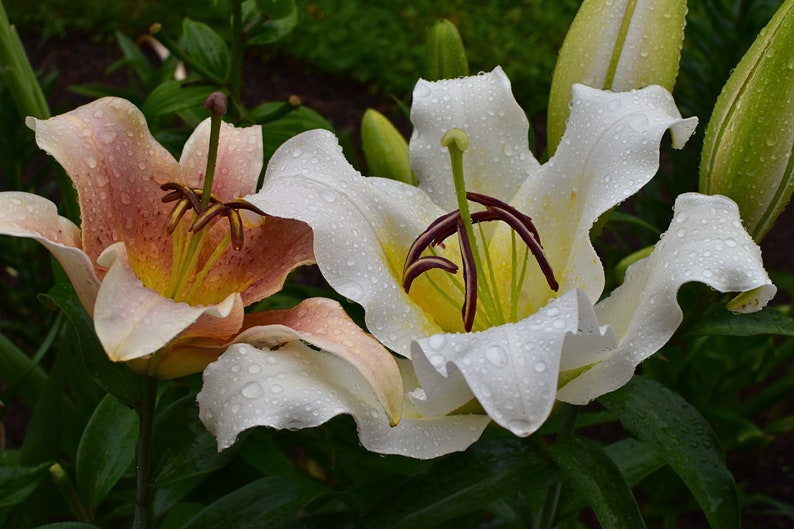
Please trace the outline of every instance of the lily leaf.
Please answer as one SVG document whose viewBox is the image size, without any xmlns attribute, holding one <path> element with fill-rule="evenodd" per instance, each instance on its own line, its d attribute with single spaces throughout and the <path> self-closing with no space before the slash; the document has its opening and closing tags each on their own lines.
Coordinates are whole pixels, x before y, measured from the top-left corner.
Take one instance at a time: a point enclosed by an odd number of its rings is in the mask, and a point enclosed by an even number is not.
<svg viewBox="0 0 794 529">
<path fill-rule="evenodd" d="M 707 312 L 701 320 L 688 330 L 688 334 L 694 336 L 726 335 L 731 336 L 748 336 L 768 334 L 787 336 L 794 336 L 794 320 L 772 307 L 767 307 L 755 313 L 737 315 L 721 307 Z"/>
<path fill-rule="evenodd" d="M 293 527 L 301 509 L 324 492 L 324 488 L 307 481 L 296 483 L 277 476 L 269 476 L 250 483 L 213 502 L 186 523 L 182 529 L 201 529 L 209 527 L 232 527 L 240 529 L 262 527 L 273 529 L 284 527 Z"/>
<path fill-rule="evenodd" d="M 94 507 L 98 506 L 129 467 L 134 457 L 136 440 L 138 432 L 138 422 L 135 412 L 122 404 L 112 395 L 106 395 L 94 411 L 85 429 L 77 451 L 76 474 L 78 490 L 83 501 Z"/>
<path fill-rule="evenodd" d="M 181 43 L 190 58 L 195 62 L 203 66 L 218 78 L 225 79 L 228 74 L 231 58 L 230 52 L 223 38 L 219 35 L 208 25 L 185 18 L 183 22 L 183 32 Z"/>
<path fill-rule="evenodd" d="M 35 489 L 43 478 L 48 475 L 47 469 L 52 463 L 46 462 L 35 466 L 0 466 L 0 509 L 10 507 L 18 504 L 25 500 Z"/>
<path fill-rule="evenodd" d="M 216 439 L 207 431 L 198 418 L 198 408 L 195 403 L 195 395 L 191 394 L 179 399 L 157 415 L 155 422 L 155 431 L 153 441 L 153 454 L 152 458 L 154 482 L 159 485 L 211 472 L 224 466 L 236 452 L 236 446 L 218 453 Z"/>
<path fill-rule="evenodd" d="M 581 436 L 569 435 L 562 435 L 548 448 L 548 452 L 566 476 L 571 481 L 593 510 L 603 528 L 644 528 L 645 524 L 631 490 L 619 468 L 606 452 L 594 442 Z"/>
<path fill-rule="evenodd" d="M 717 438 L 710 426 L 700 414 L 682 398 L 657 382 L 636 375 L 630 382 L 617 391 L 602 396 L 597 400 L 618 417 L 625 428 L 638 439 L 652 446 L 679 476 L 689 489 L 703 510 L 711 526 L 723 529 L 739 529 L 741 514 L 735 480 L 725 464 L 724 457 Z"/>
<path fill-rule="evenodd" d="M 378 504 L 373 507 L 355 527 L 361 528 L 376 527 L 382 529 L 410 527 L 414 529 L 434 527 L 443 522 L 486 507 L 492 502 L 509 496 L 520 490 L 527 492 L 527 483 L 523 478 L 532 475 L 532 483 L 538 488 L 546 486 L 554 474 L 554 468 L 525 443 L 512 439 L 479 442 L 463 453 L 453 455 L 436 463 L 424 472 L 401 483 Z M 412 505 L 410 510 L 405 510 L 404 505 Z"/>
</svg>

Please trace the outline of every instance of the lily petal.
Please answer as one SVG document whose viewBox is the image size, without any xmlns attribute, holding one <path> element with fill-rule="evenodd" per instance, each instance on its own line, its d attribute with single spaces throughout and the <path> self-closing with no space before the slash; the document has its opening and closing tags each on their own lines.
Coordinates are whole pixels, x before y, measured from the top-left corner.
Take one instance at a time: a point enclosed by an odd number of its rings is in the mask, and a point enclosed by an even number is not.
<svg viewBox="0 0 794 529">
<path fill-rule="evenodd" d="M 615 93 L 593 89 L 582 85 L 573 85 L 573 105 L 565 134 L 555 154 L 536 174 L 529 177 L 510 204 L 531 217 L 544 241 L 544 250 L 563 292 L 575 286 L 584 290 L 594 303 L 600 297 L 604 284 L 603 268 L 590 240 L 590 229 L 598 217 L 637 191 L 653 177 L 659 166 L 659 142 L 667 129 L 673 130 L 673 147 L 680 147 L 692 133 L 697 122 L 696 118 L 682 119 L 671 95 L 663 88 L 655 86 L 624 93 Z M 504 252 L 510 251 L 509 232 L 500 227 L 491 243 L 493 249 Z M 543 305 L 550 292 L 542 288 L 532 288 L 533 306 Z M 539 271 L 533 270 L 536 276 L 529 284 L 544 284 Z M 509 261 L 509 254 L 502 257 Z"/>
<path fill-rule="evenodd" d="M 391 423 L 396 424 L 400 419 L 403 397 L 402 381 L 394 358 L 379 342 L 366 333 L 349 318 L 339 303 L 326 298 L 309 298 L 293 309 L 265 311 L 247 314 L 245 323 L 246 329 L 235 340 L 239 343 L 246 343 L 260 349 L 279 346 L 285 343 L 300 340 L 342 359 L 357 371 L 371 387 L 382 407 L 386 412 Z"/>
<path fill-rule="evenodd" d="M 637 365 L 657 351 L 671 338 L 683 317 L 675 295 L 682 284 L 693 281 L 704 283 L 722 292 L 739 292 L 756 291 L 755 310 L 762 308 L 777 292 L 762 266 L 760 250 L 743 228 L 736 203 L 725 197 L 686 193 L 676 199 L 674 219 L 649 257 L 635 263 L 628 269 L 624 283 L 607 298 L 595 306 L 600 323 L 610 325 L 617 334 L 619 345 L 602 360 L 574 378 L 559 390 L 557 399 L 576 404 L 583 404 L 626 383 L 632 376 Z"/>
<path fill-rule="evenodd" d="M 362 444 L 369 450 L 381 453 L 399 454 L 419 458 L 432 458 L 452 451 L 464 449 L 478 438 L 487 423 L 487 417 L 463 416 L 441 421 L 437 420 L 405 419 L 397 426 L 392 428 L 371 387 L 356 370 L 339 357 L 313 350 L 299 341 L 292 341 L 273 351 L 262 351 L 245 344 L 235 344 L 205 370 L 202 391 L 196 396 L 200 407 L 200 417 L 205 426 L 217 439 L 219 451 L 232 445 L 241 431 L 257 426 L 267 426 L 275 428 L 304 428 L 317 426 L 340 414 L 350 414 L 356 420 Z"/>
<path fill-rule="evenodd" d="M 162 263 L 163 269 L 171 264 L 171 241 L 162 235 L 170 207 L 160 202 L 162 192 L 158 187 L 165 182 L 182 182 L 181 170 L 175 159 L 150 134 L 144 117 L 134 105 L 123 99 L 106 97 L 64 114 L 45 120 L 30 118 L 25 123 L 36 132 L 36 141 L 41 148 L 56 158 L 70 176 L 76 187 L 82 216 L 82 231 L 83 249 L 95 263 L 102 251 L 116 241 L 125 240 L 130 258 L 134 263 Z M 105 270 L 99 267 L 96 273 L 102 278 Z"/>
<path fill-rule="evenodd" d="M 463 378 L 490 417 L 497 423 L 520 436 L 528 436 L 540 427 L 549 415 L 555 400 L 560 360 L 568 341 L 584 327 L 592 327 L 595 317 L 589 298 L 580 290 L 572 290 L 555 299 L 531 316 L 516 323 L 493 327 L 478 333 L 456 334 L 440 334 L 416 341 L 412 356 L 419 381 L 427 396 L 427 403 L 416 402 L 420 410 L 444 415 L 465 404 L 470 397 L 460 388 L 463 382 L 456 372 L 460 372 Z M 614 335 L 603 336 L 590 328 L 588 340 L 575 344 L 593 347 L 615 346 Z"/>
<path fill-rule="evenodd" d="M 56 206 L 51 201 L 32 194 L 12 191 L 0 193 L 0 234 L 31 238 L 39 242 L 49 250 L 62 266 L 70 279 L 84 307 L 89 314 L 93 314 L 94 304 L 99 287 L 99 280 L 94 271 L 94 267 L 88 255 L 81 250 L 80 229 L 69 220 L 58 215 Z"/>
<path fill-rule="evenodd" d="M 285 142 L 273 156 L 268 166 L 262 191 L 245 199 L 269 214 L 305 221 L 314 231 L 314 253 L 324 277 L 337 292 L 365 307 L 367 325 L 387 347 L 404 356 L 408 356 L 411 339 L 437 333 L 441 330 L 402 289 L 401 280 L 405 256 L 416 237 L 433 221 L 446 212 L 434 204 L 425 193 L 414 187 L 383 178 L 365 178 L 346 162 L 334 134 L 323 130 L 313 130 L 301 134 Z"/>
<path fill-rule="evenodd" d="M 411 120 L 415 127 L 410 142 L 410 157 L 411 165 L 419 180 L 419 187 L 447 212 L 457 208 L 449 158 L 440 144 L 443 135 L 451 129 L 460 128 L 467 133 L 470 147 L 464 158 L 467 190 L 507 200 L 513 196 L 529 172 L 540 167 L 527 146 L 529 124 L 524 112 L 513 97 L 509 80 L 500 67 L 496 67 L 492 72 L 464 78 L 431 82 L 419 80 L 413 92 Z"/>
<path fill-rule="evenodd" d="M 135 275 L 128 261 L 124 243 L 116 243 L 108 248 L 99 258 L 100 264 L 109 268 L 97 295 L 94 319 L 95 328 L 100 341 L 112 361 L 127 361 L 153 354 L 183 332 L 182 338 L 186 339 L 193 335 L 209 338 L 229 337 L 239 330 L 243 321 L 243 305 L 239 293 L 231 294 L 219 304 L 206 306 L 192 306 L 185 303 L 178 303 L 161 295 L 155 290 L 145 287 Z"/>
<path fill-rule="evenodd" d="M 230 201 L 255 192 L 264 159 L 263 142 L 261 126 L 257 125 L 243 128 L 238 128 L 222 121 L 213 184 L 213 193 L 222 201 Z M 202 187 L 206 168 L 211 124 L 209 118 L 199 124 L 185 144 L 179 163 L 185 176 L 186 183 L 193 187 Z"/>
</svg>

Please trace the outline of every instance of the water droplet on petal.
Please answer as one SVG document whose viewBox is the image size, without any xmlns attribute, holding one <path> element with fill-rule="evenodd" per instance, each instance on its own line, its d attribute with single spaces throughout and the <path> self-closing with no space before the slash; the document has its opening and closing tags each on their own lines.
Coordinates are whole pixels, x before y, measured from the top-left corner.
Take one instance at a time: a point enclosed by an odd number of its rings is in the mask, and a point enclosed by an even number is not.
<svg viewBox="0 0 794 529">
<path fill-rule="evenodd" d="M 490 345 L 486 350 L 485 355 L 487 360 L 495 367 L 500 368 L 505 366 L 507 362 L 507 356 L 503 348 L 497 345 Z"/>
<path fill-rule="evenodd" d="M 247 398 L 251 399 L 255 399 L 260 397 L 264 394 L 262 388 L 259 383 L 255 382 L 249 382 L 243 387 L 242 391 L 242 395 Z"/>
</svg>

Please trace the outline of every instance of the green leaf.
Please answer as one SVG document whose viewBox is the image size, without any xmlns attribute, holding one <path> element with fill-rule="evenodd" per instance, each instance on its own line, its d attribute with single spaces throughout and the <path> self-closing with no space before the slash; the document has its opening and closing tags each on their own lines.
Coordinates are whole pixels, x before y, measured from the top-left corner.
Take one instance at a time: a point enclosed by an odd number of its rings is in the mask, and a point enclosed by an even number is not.
<svg viewBox="0 0 794 529">
<path fill-rule="evenodd" d="M 437 462 L 423 473 L 397 484 L 394 490 L 385 493 L 383 500 L 374 506 L 355 527 L 384 529 L 409 527 L 415 529 L 435 526 L 443 522 L 483 508 L 493 501 L 512 495 L 518 490 L 527 491 L 527 483 L 521 479 L 529 476 L 538 488 L 543 487 L 554 475 L 554 468 L 525 443 L 511 438 L 492 441 L 482 441 L 474 445 L 464 453 L 452 455 Z"/>
<path fill-rule="evenodd" d="M 724 457 L 716 436 L 704 418 L 682 398 L 657 382 L 636 375 L 630 382 L 617 391 L 601 396 L 598 401 L 616 415 L 626 429 L 640 440 L 652 446 L 679 476 L 689 489 L 705 513 L 711 527 L 722 529 L 739 528 L 741 515 L 735 481 L 725 464 Z"/>
<path fill-rule="evenodd" d="M 141 398 L 144 386 L 144 378 L 131 370 L 125 364 L 112 362 L 107 356 L 94 331 L 93 322 L 84 309 L 71 284 L 65 283 L 58 283 L 45 295 L 41 295 L 43 299 L 48 300 L 62 310 L 72 325 L 76 335 L 81 356 L 86 369 L 95 382 L 106 391 L 117 397 L 121 402 L 129 406 L 133 405 Z"/>
<path fill-rule="evenodd" d="M 236 453 L 236 446 L 218 453 L 216 440 L 206 429 L 198 418 L 198 408 L 195 402 L 195 395 L 191 394 L 178 400 L 157 415 L 155 419 L 154 434 L 152 444 L 152 474 L 155 484 L 163 484 L 211 472 L 225 465 Z"/>
<path fill-rule="evenodd" d="M 171 114 L 196 107 L 202 107 L 208 95 L 214 90 L 212 86 L 202 85 L 190 85 L 185 81 L 168 81 L 157 86 L 149 95 L 140 109 L 148 119 L 164 115 Z"/>
<path fill-rule="evenodd" d="M 138 420 L 134 411 L 120 403 L 113 395 L 107 395 L 96 408 L 85 429 L 77 451 L 76 468 L 77 487 L 81 498 L 85 503 L 93 507 L 98 506 L 131 464 L 135 454 L 135 447 L 138 430 Z"/>
<path fill-rule="evenodd" d="M 658 452 L 648 445 L 633 438 L 627 438 L 606 446 L 603 450 L 619 470 L 629 487 L 634 487 L 645 477 L 666 465 Z M 568 494 L 559 508 L 560 518 L 566 518 L 574 515 L 587 506 L 587 500 L 582 494 Z M 581 422 L 577 422 L 581 427 Z"/>
<path fill-rule="evenodd" d="M 252 45 L 260 45 L 278 41 L 288 34 L 296 27 L 298 20 L 298 11 L 296 6 L 294 0 L 257 0 L 254 2 L 246 2 L 245 8 L 248 10 L 258 9 L 264 17 L 265 21 L 253 29 L 249 35 L 248 43 Z"/>
<path fill-rule="evenodd" d="M 60 522 L 56 523 L 49 523 L 46 525 L 40 525 L 35 529 L 100 529 L 95 525 L 91 525 L 90 523 L 78 522 Z"/>
<path fill-rule="evenodd" d="M 265 159 L 269 159 L 278 147 L 288 139 L 299 133 L 309 130 L 320 128 L 329 130 L 333 130 L 331 124 L 318 113 L 306 107 L 301 106 L 277 120 L 262 125 L 264 143 Z"/>
<path fill-rule="evenodd" d="M 232 527 L 236 529 L 257 528 L 266 527 L 270 529 L 285 527 L 293 527 L 300 511 L 304 506 L 324 493 L 324 488 L 317 484 L 306 482 L 296 483 L 278 476 L 269 476 L 250 483 L 212 503 L 187 522 L 181 529 L 202 529 L 210 527 Z"/>
<path fill-rule="evenodd" d="M 556 463 L 593 510 L 603 528 L 644 528 L 645 524 L 631 490 L 619 468 L 604 450 L 593 441 L 580 436 L 570 435 L 562 435 L 555 440 L 554 444 L 548 447 L 548 452 Z"/>
<path fill-rule="evenodd" d="M 0 509 L 10 507 L 18 504 L 24 501 L 36 488 L 44 477 L 48 475 L 47 470 L 51 463 L 47 462 L 36 466 L 0 466 Z"/>
<path fill-rule="evenodd" d="M 186 18 L 183 21 L 183 32 L 181 43 L 189 57 L 220 78 L 225 79 L 228 75 L 230 63 L 230 52 L 222 37 L 206 24 Z"/>
<path fill-rule="evenodd" d="M 14 388 L 25 404 L 30 408 L 34 406 L 40 397 L 47 380 L 47 376 L 39 366 L 33 363 L 30 357 L 6 337 L 0 334 L 0 372 L 7 388 Z"/>
<path fill-rule="evenodd" d="M 710 310 L 695 324 L 688 330 L 687 334 L 693 336 L 725 335 L 730 336 L 749 336 L 767 334 L 787 336 L 794 336 L 794 319 L 784 315 L 777 309 L 768 306 L 758 312 L 747 314 L 735 314 L 722 307 Z"/>
</svg>

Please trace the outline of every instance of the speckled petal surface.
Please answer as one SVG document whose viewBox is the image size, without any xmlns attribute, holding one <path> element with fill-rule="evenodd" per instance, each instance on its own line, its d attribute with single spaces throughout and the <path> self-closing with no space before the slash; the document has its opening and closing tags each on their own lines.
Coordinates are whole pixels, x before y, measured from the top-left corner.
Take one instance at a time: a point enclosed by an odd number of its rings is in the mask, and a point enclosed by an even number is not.
<svg viewBox="0 0 794 529">
<path fill-rule="evenodd" d="M 100 264 L 109 268 L 100 288 L 95 305 L 94 322 L 98 337 L 110 359 L 114 361 L 126 361 L 152 354 L 186 331 L 193 335 L 207 337 L 232 336 L 243 324 L 243 305 L 238 293 L 231 294 L 219 304 L 207 306 L 192 306 L 185 303 L 178 303 L 143 285 L 133 272 L 128 261 L 123 243 L 115 243 L 100 256 Z"/>
<path fill-rule="evenodd" d="M 590 301 L 582 291 L 573 290 L 555 299 L 533 315 L 519 322 L 490 328 L 482 332 L 461 334 L 441 334 L 417 340 L 412 357 L 417 376 L 427 396 L 427 406 L 437 400 L 444 403 L 432 411 L 436 413 L 448 413 L 466 403 L 469 397 L 459 389 L 460 379 L 454 372 L 459 371 L 474 394 L 493 421 L 520 436 L 530 435 L 547 419 L 555 400 L 560 358 L 566 344 L 566 338 L 579 332 L 581 319 L 586 325 L 595 320 Z M 592 346 L 598 341 L 599 334 L 595 333 Z M 426 407 L 417 401 L 418 408 L 425 411 Z"/>
<path fill-rule="evenodd" d="M 245 321 L 245 329 L 235 340 L 239 343 L 246 343 L 261 349 L 287 342 L 301 340 L 342 359 L 358 372 L 371 387 L 391 421 L 395 423 L 400 419 L 403 397 L 402 381 L 395 359 L 379 342 L 365 332 L 349 318 L 339 303 L 326 298 L 308 298 L 292 309 L 264 311 L 248 314 Z"/>
<path fill-rule="evenodd" d="M 89 314 L 93 313 L 94 304 L 99 287 L 99 281 L 94 271 L 94 266 L 87 254 L 81 250 L 80 229 L 69 220 L 58 215 L 56 206 L 51 201 L 33 194 L 12 191 L 0 193 L 0 234 L 34 239 L 46 247 L 60 263 L 69 277 L 82 303 Z"/>
<path fill-rule="evenodd" d="M 605 359 L 585 371 L 559 390 L 558 399 L 576 404 L 583 404 L 626 383 L 633 375 L 635 367 L 662 347 L 671 337 L 683 319 L 675 295 L 682 284 L 693 281 L 704 283 L 722 292 L 743 292 L 757 290 L 755 302 L 742 310 L 760 310 L 777 292 L 762 266 L 760 250 L 742 227 L 736 203 L 724 197 L 689 193 L 677 197 L 673 221 L 650 256 L 634 264 L 628 269 L 624 283 L 595 308 L 600 323 L 611 325 L 620 343 Z"/>
<path fill-rule="evenodd" d="M 455 128 L 463 129 L 469 137 L 469 148 L 464 155 L 464 166 L 467 190 L 487 194 L 506 201 L 510 200 L 529 173 L 537 170 L 539 165 L 528 148 L 529 124 L 524 112 L 513 97 L 509 80 L 499 66 L 491 72 L 457 79 L 430 82 L 420 79 L 413 92 L 411 119 L 414 129 L 410 142 L 410 160 L 412 168 L 419 179 L 419 187 L 446 211 L 457 209 L 449 156 L 446 148 L 442 148 L 440 142 L 446 132 Z"/>
<path fill-rule="evenodd" d="M 223 122 L 221 126 L 215 173 L 213 184 L 213 192 L 221 201 L 230 201 L 255 192 L 258 178 L 263 166 L 263 142 L 261 126 L 257 125 L 243 128 L 236 128 L 230 124 Z M 194 187 L 202 187 L 206 168 L 211 124 L 209 118 L 198 125 L 185 144 L 179 163 L 182 169 L 186 183 Z"/>
<path fill-rule="evenodd" d="M 625 93 L 614 93 L 575 85 L 573 91 L 573 105 L 565 134 L 554 156 L 526 181 L 510 204 L 532 217 L 540 234 L 547 257 L 563 291 L 573 288 L 582 288 L 594 302 L 600 297 L 604 284 L 603 267 L 591 244 L 589 233 L 594 222 L 600 215 L 636 192 L 653 177 L 659 167 L 659 142 L 669 128 L 673 133 L 675 147 L 681 147 L 695 128 L 696 118 L 682 119 L 670 94 L 663 88 L 656 86 Z M 509 231 L 500 226 L 490 246 L 509 262 Z M 532 306 L 543 306 L 550 291 L 541 287 L 526 293 L 533 299 Z M 533 268 L 534 279 L 527 281 L 531 285 L 543 285 L 543 277 Z"/>
<path fill-rule="evenodd" d="M 123 99 L 106 97 L 47 120 L 28 119 L 27 125 L 35 131 L 37 144 L 56 159 L 64 168 L 73 181 L 77 190 L 82 218 L 81 222 L 83 249 L 95 263 L 101 251 L 113 243 L 122 240 L 126 243 L 131 261 L 153 267 L 158 263 L 170 264 L 171 248 L 170 240 L 162 234 L 171 205 L 162 203 L 160 185 L 167 182 L 182 182 L 182 177 L 178 162 L 151 136 L 143 115 L 134 105 Z M 97 274 L 102 275 L 104 271 L 99 269 Z"/>
<path fill-rule="evenodd" d="M 478 438 L 487 421 L 480 417 L 445 418 L 424 422 L 418 418 L 407 418 L 394 428 L 390 427 L 386 414 L 366 381 L 348 363 L 333 355 L 315 351 L 298 341 L 293 341 L 274 351 L 263 351 L 245 344 L 235 344 L 205 370 L 203 387 L 197 398 L 200 409 L 200 417 L 205 426 L 217 439 L 219 450 L 232 445 L 241 431 L 257 426 L 293 429 L 315 427 L 340 414 L 351 414 L 358 425 L 361 442 L 367 449 L 381 453 L 404 455 L 417 458 L 429 458 L 464 449 Z"/>
<path fill-rule="evenodd" d="M 346 161 L 333 134 L 323 130 L 314 130 L 299 135 L 285 142 L 272 157 L 267 169 L 263 189 L 246 199 L 271 215 L 301 220 L 312 227 L 314 235 L 314 252 L 319 268 L 331 286 L 342 295 L 365 307 L 367 327 L 385 346 L 407 357 L 412 339 L 441 331 L 404 291 L 400 283 L 405 256 L 414 239 L 435 219 L 446 212 L 439 209 L 422 190 L 406 184 L 380 178 L 365 178 Z"/>
</svg>

